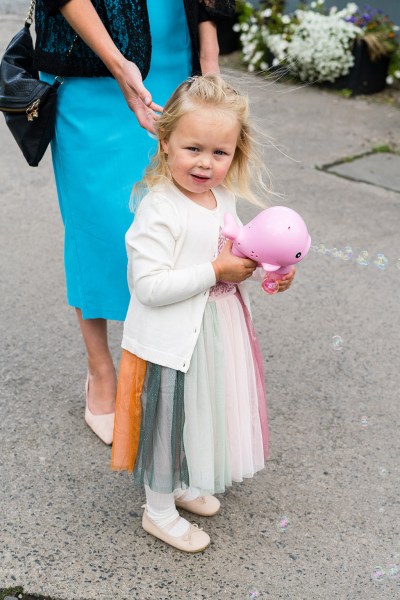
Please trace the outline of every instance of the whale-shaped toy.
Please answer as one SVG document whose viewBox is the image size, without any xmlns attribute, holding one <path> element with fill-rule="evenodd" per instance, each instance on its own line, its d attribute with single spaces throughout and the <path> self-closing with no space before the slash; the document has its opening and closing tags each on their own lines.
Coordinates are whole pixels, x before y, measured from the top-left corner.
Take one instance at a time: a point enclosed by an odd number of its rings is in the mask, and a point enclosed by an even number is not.
<svg viewBox="0 0 400 600">
<path fill-rule="evenodd" d="M 266 293 L 275 293 L 278 287 L 272 283 L 291 271 L 292 267 L 306 256 L 310 248 L 311 240 L 305 222 L 297 212 L 285 206 L 273 206 L 262 211 L 246 225 L 242 226 L 238 224 L 235 218 L 229 213 L 224 214 L 224 226 L 221 233 L 227 238 L 233 240 L 232 253 L 237 256 L 250 258 L 255 261 L 267 272 L 267 276 L 264 280 L 262 286 Z"/>
</svg>

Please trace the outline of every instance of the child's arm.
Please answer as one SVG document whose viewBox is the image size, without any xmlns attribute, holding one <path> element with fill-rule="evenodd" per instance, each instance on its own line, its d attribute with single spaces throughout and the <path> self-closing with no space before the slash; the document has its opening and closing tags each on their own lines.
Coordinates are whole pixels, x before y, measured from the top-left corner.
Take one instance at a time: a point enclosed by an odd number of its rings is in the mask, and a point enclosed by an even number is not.
<svg viewBox="0 0 400 600">
<path fill-rule="evenodd" d="M 231 255 L 230 248 L 225 250 L 226 257 L 222 256 L 224 249 L 214 263 L 210 260 L 184 268 L 175 269 L 175 258 L 176 248 L 181 238 L 181 218 L 170 203 L 162 200 L 153 199 L 140 207 L 133 225 L 126 235 L 126 241 L 130 258 L 132 282 L 134 292 L 141 303 L 153 307 L 166 305 L 182 301 L 207 290 L 216 283 L 217 279 L 227 279 L 233 281 L 241 281 L 250 276 L 254 269 L 255 263 L 248 259 L 242 259 Z"/>
<path fill-rule="evenodd" d="M 237 257 L 233 255 L 231 250 L 233 242 L 231 240 L 227 240 L 219 255 L 212 263 L 217 281 L 222 281 L 234 283 L 239 283 L 251 277 L 256 268 L 257 263 L 250 259 Z"/>
</svg>

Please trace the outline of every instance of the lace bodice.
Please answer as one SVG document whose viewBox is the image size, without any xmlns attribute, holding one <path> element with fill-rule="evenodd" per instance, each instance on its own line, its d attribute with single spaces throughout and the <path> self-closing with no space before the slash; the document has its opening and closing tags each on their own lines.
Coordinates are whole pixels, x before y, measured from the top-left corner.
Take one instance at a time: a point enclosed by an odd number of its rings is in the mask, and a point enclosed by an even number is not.
<svg viewBox="0 0 400 600">
<path fill-rule="evenodd" d="M 37 69 L 57 75 L 91 77 L 111 75 L 97 55 L 79 38 L 74 46 L 72 53 L 66 61 L 66 57 L 76 34 L 58 10 L 69 0 L 36 0 L 35 24 L 36 30 L 35 65 Z M 117 47 L 127 59 L 135 62 L 145 78 L 149 70 L 151 55 L 151 44 L 149 20 L 146 0 L 92 0 L 92 3 Z M 221 17 L 233 17 L 235 9 L 235 0 L 181 0 L 185 10 L 189 28 L 192 46 L 192 64 L 193 74 L 200 73 L 198 27 L 199 21 L 210 20 Z"/>
</svg>

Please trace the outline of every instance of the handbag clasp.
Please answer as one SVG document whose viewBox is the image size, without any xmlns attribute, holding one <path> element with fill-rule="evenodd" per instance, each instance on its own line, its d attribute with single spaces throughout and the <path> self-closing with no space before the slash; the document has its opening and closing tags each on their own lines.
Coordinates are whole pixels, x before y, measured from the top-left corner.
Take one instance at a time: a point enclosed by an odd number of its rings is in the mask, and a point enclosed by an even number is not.
<svg viewBox="0 0 400 600">
<path fill-rule="evenodd" d="M 39 114 L 38 109 L 39 109 L 40 99 L 36 99 L 31 105 L 26 108 L 27 120 L 31 122 L 34 118 L 38 118 Z"/>
</svg>

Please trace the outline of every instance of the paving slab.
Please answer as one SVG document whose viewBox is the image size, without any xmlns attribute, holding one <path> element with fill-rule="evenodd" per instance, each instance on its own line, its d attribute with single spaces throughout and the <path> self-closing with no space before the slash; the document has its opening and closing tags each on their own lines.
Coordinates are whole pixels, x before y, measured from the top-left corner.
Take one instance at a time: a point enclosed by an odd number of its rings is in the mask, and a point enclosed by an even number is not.
<svg viewBox="0 0 400 600">
<path fill-rule="evenodd" d="M 393 191 L 400 192 L 400 155 L 391 153 L 377 152 L 353 160 L 340 163 L 331 166 L 326 169 L 327 171 L 355 181 L 362 181 L 388 189 Z"/>
<path fill-rule="evenodd" d="M 48 153 L 38 169 L 28 168 L 0 118 L 0 258 L 1 272 L 0 435 L 2 528 L 0 550 L 0 587 L 23 586 L 26 592 L 66 600 L 182 600 L 246 600 L 394 600 L 400 597 L 400 535 L 399 337 L 400 239 L 398 234 L 399 194 L 379 186 L 348 180 L 319 169 L 346 156 L 362 154 L 381 144 L 396 145 L 400 128 L 400 111 L 393 107 L 344 98 L 309 87 L 290 87 L 244 74 L 227 73 L 234 83 L 249 92 L 253 113 L 266 137 L 264 153 L 278 195 L 270 198 L 272 204 L 286 204 L 303 215 L 316 247 L 343 249 L 343 253 L 313 251 L 301 264 L 290 292 L 267 298 L 256 285 L 252 290 L 253 312 L 265 362 L 270 428 L 270 457 L 265 469 L 254 478 L 235 485 L 221 497 L 222 511 L 211 519 L 197 520 L 211 535 L 212 545 L 205 553 L 190 557 L 176 552 L 144 533 L 140 524 L 143 495 L 125 474 L 109 472 L 110 452 L 84 425 L 84 354 L 73 310 L 66 307 L 62 258 L 62 228 Z M 117 364 L 120 354 L 121 324 L 111 323 L 110 328 L 112 351 Z M 0 45 L 11 37 L 16 19 L 0 20 Z M 254 216 L 255 208 L 242 203 L 239 210 L 244 221 Z M 356 260 L 363 250 L 373 258 L 364 265 Z"/>
</svg>

